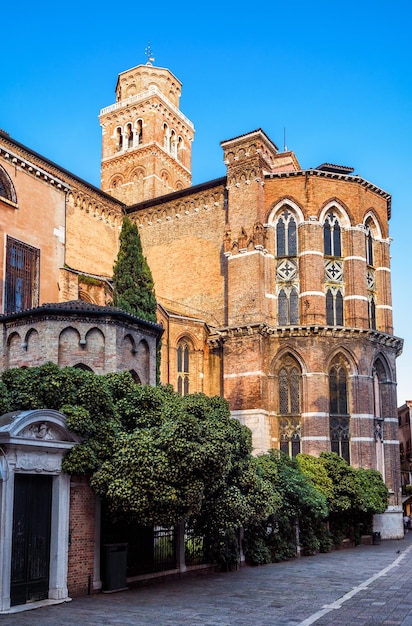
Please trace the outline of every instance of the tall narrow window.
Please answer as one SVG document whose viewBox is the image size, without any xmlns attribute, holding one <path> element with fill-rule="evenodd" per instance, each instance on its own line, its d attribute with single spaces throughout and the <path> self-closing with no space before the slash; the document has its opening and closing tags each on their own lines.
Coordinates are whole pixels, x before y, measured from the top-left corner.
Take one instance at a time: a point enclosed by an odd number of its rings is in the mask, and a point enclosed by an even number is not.
<svg viewBox="0 0 412 626">
<path fill-rule="evenodd" d="M 175 158 L 177 155 L 177 143 L 176 134 L 174 130 L 172 130 L 170 138 L 170 152 Z"/>
<path fill-rule="evenodd" d="M 376 469 L 381 472 L 385 480 L 384 447 L 383 449 L 384 435 L 384 430 L 385 416 L 391 415 L 391 406 L 390 393 L 388 393 L 388 385 L 391 385 L 382 361 L 378 358 L 374 363 L 373 372 L 373 388 L 374 410 L 374 432 L 376 460 Z"/>
<path fill-rule="evenodd" d="M 284 210 L 278 220 L 276 227 L 276 253 L 278 257 L 285 256 L 297 256 L 297 241 L 296 222 L 291 212 L 287 210 Z"/>
<path fill-rule="evenodd" d="M 163 126 L 163 145 L 165 149 L 165 150 L 169 151 L 170 150 L 169 141 L 169 129 L 166 123 Z"/>
<path fill-rule="evenodd" d="M 373 329 L 377 329 L 376 310 L 376 283 L 375 278 L 374 257 L 372 228 L 372 221 L 368 220 L 365 227 L 366 231 L 365 245 L 366 249 L 367 275 L 368 303 L 368 316 L 369 328 Z"/>
<path fill-rule="evenodd" d="M 7 236 L 6 249 L 5 303 L 5 314 L 17 312 L 37 306 L 39 302 L 39 270 L 40 252 L 38 249 Z"/>
<path fill-rule="evenodd" d="M 375 265 L 374 264 L 373 245 L 373 239 L 371 229 L 369 224 L 367 224 L 366 227 L 366 256 L 367 264 L 371 266 Z"/>
<path fill-rule="evenodd" d="M 326 216 L 323 229 L 324 243 L 324 258 L 326 302 L 326 324 L 329 326 L 343 326 L 344 322 L 344 311 L 343 300 L 344 278 L 343 261 L 340 257 L 342 256 L 341 236 L 341 228 L 337 216 L 331 212 Z"/>
<path fill-rule="evenodd" d="M 182 137 L 179 136 L 178 138 L 177 147 L 177 159 L 180 161 L 182 161 L 183 146 L 183 144 L 184 146 Z"/>
<path fill-rule="evenodd" d="M 177 390 L 180 395 L 187 395 L 189 392 L 189 383 L 190 351 L 189 346 L 185 340 L 179 342 L 177 349 Z"/>
<path fill-rule="evenodd" d="M 345 366 L 339 361 L 336 361 L 329 372 L 329 400 L 330 428 L 331 450 L 343 458 L 349 463 L 350 461 L 349 438 L 350 438 L 347 387 L 347 374 Z"/>
<path fill-rule="evenodd" d="M 369 328 L 374 329 L 376 329 L 376 310 L 375 297 L 371 294 L 368 299 L 368 310 L 369 324 Z"/>
<path fill-rule="evenodd" d="M 279 433 L 280 449 L 290 456 L 296 456 L 300 451 L 301 428 L 300 421 L 300 371 L 294 359 L 287 356 L 279 371 L 278 378 L 279 410 Z"/>
<path fill-rule="evenodd" d="M 330 212 L 326 217 L 324 224 L 324 252 L 325 256 L 342 257 L 341 238 L 341 230 L 337 216 Z"/>
<path fill-rule="evenodd" d="M 127 146 L 128 148 L 132 148 L 133 146 L 133 134 L 132 125 L 130 124 L 128 124 L 126 130 L 126 136 Z"/>
<path fill-rule="evenodd" d="M 278 325 L 295 325 L 299 324 L 299 300 L 296 288 L 292 287 L 293 288 L 282 288 L 278 295 Z"/>
<path fill-rule="evenodd" d="M 123 148 L 123 137 L 122 130 L 119 126 L 116 130 L 116 147 L 117 151 L 121 151 Z"/>
<path fill-rule="evenodd" d="M 299 282 L 297 252 L 297 227 L 295 218 L 289 209 L 284 209 L 278 218 L 276 225 L 276 274 L 278 305 L 278 325 L 299 325 Z"/>
<path fill-rule="evenodd" d="M 136 145 L 141 145 L 143 142 L 143 125 L 142 120 L 138 120 L 136 124 L 135 137 L 135 141 Z"/>
<path fill-rule="evenodd" d="M 343 326 L 343 298 L 342 293 L 339 289 L 335 289 L 329 288 L 326 293 L 326 322 L 328 326 Z"/>
</svg>

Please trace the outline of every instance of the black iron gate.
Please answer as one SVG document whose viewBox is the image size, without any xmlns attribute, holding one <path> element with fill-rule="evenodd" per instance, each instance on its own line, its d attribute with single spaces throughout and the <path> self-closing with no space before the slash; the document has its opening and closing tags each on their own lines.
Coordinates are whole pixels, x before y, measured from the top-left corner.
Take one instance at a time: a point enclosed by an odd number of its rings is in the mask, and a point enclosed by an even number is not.
<svg viewBox="0 0 412 626">
<path fill-rule="evenodd" d="M 12 558 L 11 569 L 11 606 L 18 605 L 48 598 L 49 580 L 51 511 L 52 489 L 52 476 L 16 474 L 15 479 L 13 525 Z"/>
</svg>

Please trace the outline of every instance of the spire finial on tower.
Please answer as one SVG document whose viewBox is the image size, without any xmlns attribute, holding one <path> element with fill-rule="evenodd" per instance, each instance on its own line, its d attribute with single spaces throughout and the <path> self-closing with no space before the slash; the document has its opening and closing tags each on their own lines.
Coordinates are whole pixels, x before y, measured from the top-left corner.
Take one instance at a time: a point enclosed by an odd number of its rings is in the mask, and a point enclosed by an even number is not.
<svg viewBox="0 0 412 626">
<path fill-rule="evenodd" d="M 151 49 L 150 41 L 149 40 L 147 48 L 145 49 L 145 53 L 147 57 L 147 65 L 152 65 L 152 64 L 155 60 L 155 58 Z"/>
</svg>

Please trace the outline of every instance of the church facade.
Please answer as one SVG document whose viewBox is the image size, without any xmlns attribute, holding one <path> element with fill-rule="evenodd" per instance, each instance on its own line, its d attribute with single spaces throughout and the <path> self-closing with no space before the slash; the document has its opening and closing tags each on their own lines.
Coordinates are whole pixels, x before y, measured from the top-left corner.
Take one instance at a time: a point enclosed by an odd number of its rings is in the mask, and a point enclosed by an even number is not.
<svg viewBox="0 0 412 626">
<path fill-rule="evenodd" d="M 161 380 L 172 385 L 180 394 L 202 392 L 227 398 L 232 415 L 251 428 L 255 453 L 277 448 L 291 455 L 333 450 L 355 466 L 380 470 L 391 493 L 388 513 L 376 519 L 376 528 L 386 537 L 401 536 L 402 530 L 395 358 L 402 352 L 402 340 L 393 335 L 389 227 L 392 200 L 388 193 L 353 172 L 351 168 L 327 163 L 303 170 L 294 152 L 280 150 L 261 128 L 221 142 L 226 173 L 221 178 L 193 186 L 191 180 L 191 156 L 194 126 L 179 109 L 181 83 L 169 70 L 148 64 L 120 73 L 115 92 L 116 102 L 101 110 L 102 142 L 101 190 L 0 132 L 0 209 L 5 217 L 1 229 L 5 244 L 0 259 L 2 270 L 1 311 L 6 314 L 51 302 L 83 300 L 96 307 L 110 304 L 112 268 L 117 254 L 119 232 L 124 214 L 138 225 L 144 251 L 155 281 L 159 323 L 163 326 Z M 17 249 L 21 244 L 29 273 L 19 275 Z M 45 201 L 50 219 L 43 220 Z M 29 227 L 24 211 L 34 221 Z"/>
</svg>

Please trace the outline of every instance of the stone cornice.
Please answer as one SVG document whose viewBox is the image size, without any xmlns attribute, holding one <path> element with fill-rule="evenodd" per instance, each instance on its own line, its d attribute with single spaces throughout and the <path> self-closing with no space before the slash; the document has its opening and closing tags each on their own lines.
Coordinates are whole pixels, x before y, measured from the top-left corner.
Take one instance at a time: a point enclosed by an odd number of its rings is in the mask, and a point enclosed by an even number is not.
<svg viewBox="0 0 412 626">
<path fill-rule="evenodd" d="M 233 338 L 256 335 L 260 335 L 264 337 L 275 337 L 283 339 L 295 337 L 311 337 L 315 336 L 326 337 L 337 339 L 345 339 L 360 338 L 395 349 L 397 357 L 401 354 L 403 347 L 403 339 L 384 333 L 375 330 L 346 327 L 337 327 L 313 325 L 314 326 L 271 326 L 265 323 L 254 323 L 242 325 L 231 326 L 215 329 L 207 341 L 211 347 L 218 347 Z"/>
<path fill-rule="evenodd" d="M 65 169 L 12 138 L 4 131 L 0 130 L 1 152 L 1 156 L 10 155 L 10 162 L 19 166 L 27 172 L 39 178 L 43 177 L 48 182 L 61 189 L 65 192 L 80 192 L 93 198 L 97 201 L 109 205 L 121 211 L 125 205 L 117 199 Z M 27 165 L 21 165 L 21 163 L 27 163 Z"/>
<path fill-rule="evenodd" d="M 38 166 L 32 161 L 3 146 L 0 146 L 0 156 L 14 165 L 21 168 L 28 173 L 56 187 L 66 193 L 70 189 L 70 185 L 65 182 L 61 179 L 44 170 L 44 169 Z"/>
<path fill-rule="evenodd" d="M 15 328 L 46 321 L 62 321 L 66 322 L 75 321 L 83 323 L 98 324 L 109 324 L 118 325 L 119 321 L 123 326 L 136 330 L 136 327 L 141 327 L 147 332 L 160 338 L 164 330 L 159 324 L 138 318 L 114 307 L 92 305 L 82 301 L 71 301 L 68 302 L 45 304 L 34 309 L 29 309 L 16 313 L 0 316 L 0 321 L 4 326 L 5 329 Z"/>
<path fill-rule="evenodd" d="M 164 147 L 154 140 L 149 143 L 141 145 L 137 148 L 126 149 L 113 155 L 106 157 L 102 159 L 102 170 L 116 170 L 116 168 L 123 165 L 125 160 L 132 169 L 145 169 L 144 164 L 135 161 L 138 158 L 150 156 L 158 158 L 168 165 L 172 164 L 173 168 L 191 180 L 191 171 L 183 163 L 179 161 L 164 149 Z"/>
<path fill-rule="evenodd" d="M 161 91 L 157 86 L 152 85 L 148 90 L 142 92 L 129 97 L 102 109 L 99 117 L 101 118 L 108 114 L 122 109 L 138 103 L 144 100 L 150 99 L 156 96 L 180 119 L 194 132 L 194 125 Z"/>
</svg>

